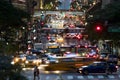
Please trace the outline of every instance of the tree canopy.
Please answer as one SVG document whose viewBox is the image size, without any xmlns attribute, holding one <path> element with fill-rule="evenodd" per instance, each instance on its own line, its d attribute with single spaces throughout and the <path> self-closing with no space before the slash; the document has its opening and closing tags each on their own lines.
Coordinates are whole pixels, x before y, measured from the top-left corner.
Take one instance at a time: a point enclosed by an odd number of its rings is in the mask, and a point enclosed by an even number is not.
<svg viewBox="0 0 120 80">
<path fill-rule="evenodd" d="M 27 22 L 30 17 L 29 13 L 28 13 L 24 10 L 22 10 L 19 8 L 13 6 L 12 3 L 9 2 L 5 0 L 0 0 L 0 45 L 3 45 L 7 43 L 13 44 L 11 43 L 14 42 L 16 40 L 16 36 L 18 37 L 17 33 L 20 31 L 23 26 L 26 27 L 27 27 Z M 2 46 L 1 49 L 2 50 L 3 50 L 6 48 Z M 13 45 L 14 47 L 16 46 L 14 45 Z"/>
<path fill-rule="evenodd" d="M 105 6 L 104 8 L 98 9 L 95 10 L 90 12 L 89 14 L 94 16 L 93 17 L 87 18 L 88 23 L 87 30 L 91 38 L 92 37 L 96 38 L 99 39 L 97 38 L 110 39 L 115 39 L 119 40 L 120 38 L 119 33 L 115 32 L 108 32 L 108 29 L 111 25 L 113 27 L 118 26 L 119 28 L 120 24 L 120 20 L 119 22 L 120 17 L 119 13 L 120 15 L 120 3 L 119 5 L 120 1 L 116 1 L 114 2 L 113 2 Z M 103 31 L 100 33 L 96 31 L 94 30 L 96 29 L 94 29 L 97 23 L 101 23 L 103 28 Z M 94 33 L 94 37 L 93 35 Z M 96 33 L 96 37 L 95 35 Z"/>
<path fill-rule="evenodd" d="M 43 7 L 44 5 L 44 9 L 56 10 L 56 8 L 62 4 L 60 1 L 56 0 L 44 0 Z"/>
<path fill-rule="evenodd" d="M 28 13 L 23 10 L 20 9 L 15 7 L 10 3 L 9 2 L 4 0 L 0 0 L 0 25 L 4 25 L 15 26 L 19 26 L 23 25 L 24 22 L 23 19 L 26 18 L 30 17 Z"/>
</svg>

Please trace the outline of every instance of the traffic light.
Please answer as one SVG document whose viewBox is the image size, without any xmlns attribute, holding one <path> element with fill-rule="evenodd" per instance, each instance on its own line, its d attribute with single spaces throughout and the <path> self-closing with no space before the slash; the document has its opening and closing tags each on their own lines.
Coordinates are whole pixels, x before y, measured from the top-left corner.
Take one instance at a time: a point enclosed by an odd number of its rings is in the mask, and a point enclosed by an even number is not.
<svg viewBox="0 0 120 80">
<path fill-rule="evenodd" d="M 103 28 L 102 25 L 95 25 L 95 31 L 98 32 L 102 32 Z"/>
<path fill-rule="evenodd" d="M 40 26 L 43 27 L 44 27 L 44 22 L 42 21 L 40 21 Z"/>
</svg>

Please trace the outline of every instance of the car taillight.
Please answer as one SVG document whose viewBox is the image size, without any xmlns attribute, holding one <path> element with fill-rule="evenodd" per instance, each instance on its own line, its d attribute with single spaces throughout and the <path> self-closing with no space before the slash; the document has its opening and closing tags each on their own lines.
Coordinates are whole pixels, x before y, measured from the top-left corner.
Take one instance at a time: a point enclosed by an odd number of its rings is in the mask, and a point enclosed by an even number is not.
<svg viewBox="0 0 120 80">
<path fill-rule="evenodd" d="M 118 66 L 115 67 L 118 69 Z"/>
<path fill-rule="evenodd" d="M 89 57 L 89 54 L 86 54 L 87 57 Z"/>
</svg>

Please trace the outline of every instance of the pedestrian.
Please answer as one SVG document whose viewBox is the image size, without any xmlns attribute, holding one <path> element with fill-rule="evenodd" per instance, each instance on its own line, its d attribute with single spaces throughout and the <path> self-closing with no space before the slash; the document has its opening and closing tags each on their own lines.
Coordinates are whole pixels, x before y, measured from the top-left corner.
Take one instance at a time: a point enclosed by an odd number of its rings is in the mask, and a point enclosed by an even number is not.
<svg viewBox="0 0 120 80">
<path fill-rule="evenodd" d="M 35 66 L 34 69 L 34 80 L 36 80 L 36 76 L 38 79 L 39 80 L 39 71 L 38 66 Z"/>
</svg>

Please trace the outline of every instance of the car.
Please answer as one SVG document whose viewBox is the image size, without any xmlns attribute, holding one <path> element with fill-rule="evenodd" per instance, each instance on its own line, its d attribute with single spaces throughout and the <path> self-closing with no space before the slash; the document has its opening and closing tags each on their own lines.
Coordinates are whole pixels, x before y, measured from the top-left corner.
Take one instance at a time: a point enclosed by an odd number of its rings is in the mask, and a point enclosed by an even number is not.
<svg viewBox="0 0 120 80">
<path fill-rule="evenodd" d="M 106 58 L 108 54 L 109 54 L 111 53 L 102 52 L 104 53 L 100 53 L 99 58 L 100 61 L 105 61 L 105 57 Z"/>
<path fill-rule="evenodd" d="M 89 53 L 85 55 L 87 56 L 85 57 L 89 58 L 93 58 L 98 59 L 99 58 L 99 54 L 93 54 Z"/>
<path fill-rule="evenodd" d="M 92 64 L 85 66 L 81 66 L 83 67 L 78 68 L 78 72 L 83 74 L 88 75 L 90 73 L 101 73 L 112 74 L 113 72 L 117 72 L 118 70 L 118 66 L 114 64 L 108 64 L 107 62 L 95 61 L 97 62 L 93 62 Z"/>
<path fill-rule="evenodd" d="M 112 63 L 117 64 L 118 62 L 118 56 L 114 54 L 110 54 L 105 58 L 108 63 Z"/>
<path fill-rule="evenodd" d="M 53 63 L 58 63 L 60 61 L 56 58 L 52 57 L 48 57 L 45 61 L 44 59 L 44 63 L 48 64 Z"/>
<path fill-rule="evenodd" d="M 21 65 L 25 63 L 26 57 L 26 55 L 24 54 L 20 54 L 15 56 L 14 57 L 11 63 L 14 64 L 21 64 Z"/>
<path fill-rule="evenodd" d="M 34 66 L 36 66 L 37 64 L 37 66 L 41 64 L 41 59 L 39 59 L 39 57 L 35 55 L 28 55 L 26 56 L 25 67 Z"/>
</svg>

